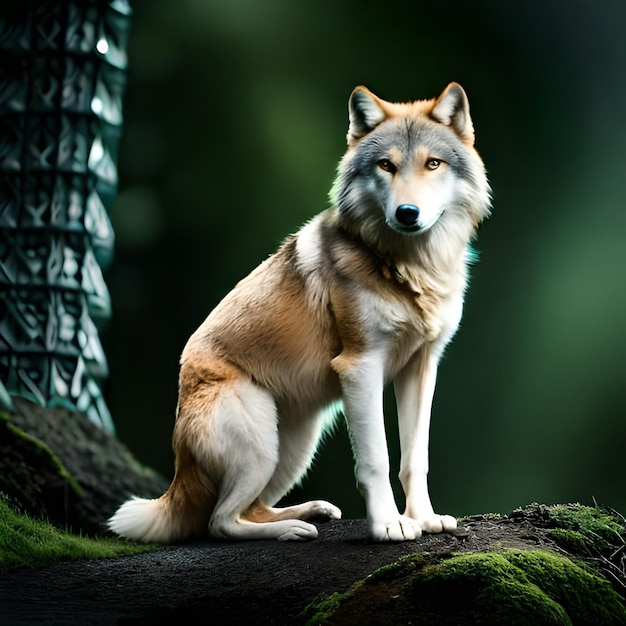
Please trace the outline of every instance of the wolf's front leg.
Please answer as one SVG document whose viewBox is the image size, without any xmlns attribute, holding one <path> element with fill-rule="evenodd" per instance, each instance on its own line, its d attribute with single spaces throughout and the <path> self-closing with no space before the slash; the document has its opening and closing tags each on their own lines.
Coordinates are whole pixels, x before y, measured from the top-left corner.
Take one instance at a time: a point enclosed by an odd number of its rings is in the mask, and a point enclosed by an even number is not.
<svg viewBox="0 0 626 626">
<path fill-rule="evenodd" d="M 454 530 L 457 526 L 456 519 L 452 516 L 435 514 L 430 499 L 427 482 L 429 459 L 428 455 L 431 408 L 435 388 L 439 353 L 433 345 L 425 345 L 394 379 L 394 387 L 398 412 L 401 455 L 400 479 L 406 496 L 406 504 L 405 515 L 417 521 L 424 532 L 435 533 Z"/>
<path fill-rule="evenodd" d="M 389 478 L 389 463 L 383 413 L 383 355 L 379 354 L 360 355 L 356 358 L 342 354 L 334 359 L 332 365 L 339 375 L 342 385 L 344 408 L 356 465 L 355 472 L 358 486 L 365 499 L 370 535 L 375 541 L 398 541 L 413 540 L 421 536 L 421 528 L 417 522 L 399 513 L 393 494 Z"/>
</svg>

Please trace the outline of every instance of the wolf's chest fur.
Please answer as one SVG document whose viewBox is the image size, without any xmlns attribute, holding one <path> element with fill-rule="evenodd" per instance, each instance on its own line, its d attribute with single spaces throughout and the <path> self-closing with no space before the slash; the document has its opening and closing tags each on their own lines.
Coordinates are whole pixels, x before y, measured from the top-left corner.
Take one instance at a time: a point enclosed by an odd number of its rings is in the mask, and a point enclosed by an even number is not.
<svg viewBox="0 0 626 626">
<path fill-rule="evenodd" d="M 379 340 L 387 355 L 386 379 L 391 379 L 424 344 L 432 344 L 442 350 L 455 333 L 461 319 L 466 281 L 465 264 L 460 260 L 458 267 L 444 278 L 437 279 L 425 272 L 423 267 L 403 265 L 399 267 L 387 262 L 380 267 L 376 275 L 369 275 L 366 281 L 366 288 L 360 292 L 355 313 L 359 318 L 371 344 Z"/>
<path fill-rule="evenodd" d="M 452 263 L 449 258 L 444 267 L 432 263 L 432 259 L 415 257 L 409 261 L 398 263 L 389 255 L 382 255 L 359 239 L 335 227 L 333 213 L 329 212 L 318 217 L 298 233 L 294 251 L 294 264 L 305 285 L 306 299 L 321 319 L 332 326 L 331 333 L 336 336 L 335 349 L 341 358 L 333 362 L 333 369 L 341 368 L 359 359 L 366 352 L 377 351 L 386 363 L 386 379 L 391 378 L 426 343 L 441 344 L 441 349 L 451 339 L 460 321 L 467 273 L 464 254 L 461 249 Z"/>
<path fill-rule="evenodd" d="M 453 258 L 440 263 L 422 254 L 400 262 L 390 255 L 380 253 L 359 241 L 344 238 L 335 232 L 330 236 L 321 228 L 321 237 L 328 239 L 320 246 L 325 261 L 330 262 L 333 267 L 323 268 L 323 261 L 318 268 L 322 274 L 330 274 L 335 281 L 341 284 L 342 291 L 352 294 L 362 315 L 367 319 L 368 307 L 374 307 L 385 330 L 395 333 L 404 330 L 412 332 L 422 341 L 435 341 L 447 327 L 458 325 L 459 319 L 456 309 L 462 302 L 467 280 L 466 255 L 462 247 Z"/>
<path fill-rule="evenodd" d="M 389 261 L 381 269 L 382 275 L 392 286 L 399 296 L 408 301 L 408 324 L 422 341 L 433 342 L 440 338 L 443 332 L 455 330 L 460 320 L 467 273 L 464 261 L 459 259 L 458 265 L 443 278 L 436 279 L 418 266 L 402 265 L 397 266 Z"/>
</svg>

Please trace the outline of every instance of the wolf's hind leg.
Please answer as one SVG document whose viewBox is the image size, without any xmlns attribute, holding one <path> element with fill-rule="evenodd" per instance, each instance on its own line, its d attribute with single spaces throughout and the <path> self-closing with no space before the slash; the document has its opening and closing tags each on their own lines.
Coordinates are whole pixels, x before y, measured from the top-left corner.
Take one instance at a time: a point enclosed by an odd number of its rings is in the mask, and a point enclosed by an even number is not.
<svg viewBox="0 0 626 626">
<path fill-rule="evenodd" d="M 317 413 L 307 417 L 297 416 L 283 413 L 279 427 L 279 457 L 273 476 L 261 494 L 258 504 L 264 508 L 263 516 L 272 516 L 277 520 L 292 517 L 305 520 L 312 519 L 324 520 L 341 518 L 341 510 L 332 504 L 323 500 L 316 500 L 285 508 L 267 507 L 261 503 L 273 505 L 291 490 L 305 475 L 311 464 L 324 428 L 324 419 Z"/>
<path fill-rule="evenodd" d="M 296 505 L 284 507 L 270 507 L 265 505 L 261 500 L 257 499 L 242 516 L 245 520 L 257 522 L 266 522 L 279 521 L 287 519 L 312 520 L 325 521 L 332 519 L 341 519 L 341 510 L 330 503 L 323 500 L 315 500 Z"/>
<path fill-rule="evenodd" d="M 277 539 L 282 541 L 293 540 L 306 540 L 315 539 L 318 535 L 317 527 L 300 519 L 284 510 L 279 511 L 285 515 L 275 514 L 273 510 L 263 505 L 257 500 L 245 510 L 241 511 L 241 497 L 244 493 L 243 485 L 239 485 L 234 493 L 237 498 L 227 497 L 218 504 L 209 525 L 210 534 L 217 538 L 241 540 L 264 539 Z M 257 492 L 261 487 L 261 481 L 250 481 L 247 486 L 253 487 L 246 490 L 246 494 Z"/>
<path fill-rule="evenodd" d="M 303 540 L 316 538 L 318 533 L 315 526 L 299 519 L 246 519 L 244 514 L 257 499 L 274 474 L 278 461 L 279 439 L 277 428 L 277 414 L 275 402 L 270 393 L 250 381 L 240 380 L 232 390 L 222 406 L 223 410 L 213 417 L 215 430 L 220 433 L 221 447 L 218 454 L 222 461 L 222 472 L 218 498 L 209 525 L 209 532 L 213 537 L 239 540 L 256 539 Z"/>
</svg>

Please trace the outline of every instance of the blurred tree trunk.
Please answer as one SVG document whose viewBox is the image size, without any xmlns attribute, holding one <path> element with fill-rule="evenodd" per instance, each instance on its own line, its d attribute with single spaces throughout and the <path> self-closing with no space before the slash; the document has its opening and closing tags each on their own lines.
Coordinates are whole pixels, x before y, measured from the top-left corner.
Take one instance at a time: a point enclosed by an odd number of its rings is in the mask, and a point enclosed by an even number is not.
<svg viewBox="0 0 626 626">
<path fill-rule="evenodd" d="M 110 300 L 102 273 L 112 258 L 113 232 L 107 213 L 117 191 L 116 157 L 122 126 L 122 100 L 127 62 L 125 49 L 131 11 L 127 0 L 16 1 L 0 11 L 0 388 L 0 401 L 9 409 L 10 395 L 24 397 L 43 405 L 77 409 L 109 432 L 115 430 L 100 388 L 109 372 L 98 334 L 110 314 Z"/>
</svg>

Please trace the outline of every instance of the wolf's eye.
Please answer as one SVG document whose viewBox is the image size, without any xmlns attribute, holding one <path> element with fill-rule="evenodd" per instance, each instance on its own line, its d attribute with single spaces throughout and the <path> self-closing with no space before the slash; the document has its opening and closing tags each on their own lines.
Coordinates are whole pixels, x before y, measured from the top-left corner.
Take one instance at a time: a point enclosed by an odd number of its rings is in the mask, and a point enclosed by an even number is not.
<svg viewBox="0 0 626 626">
<path fill-rule="evenodd" d="M 384 171 L 394 174 L 397 170 L 396 166 L 388 159 L 382 159 L 377 162 L 377 166 Z"/>
<path fill-rule="evenodd" d="M 426 167 L 431 170 L 434 170 L 438 168 L 441 164 L 441 160 L 432 158 L 428 159 L 426 163 Z"/>
</svg>

